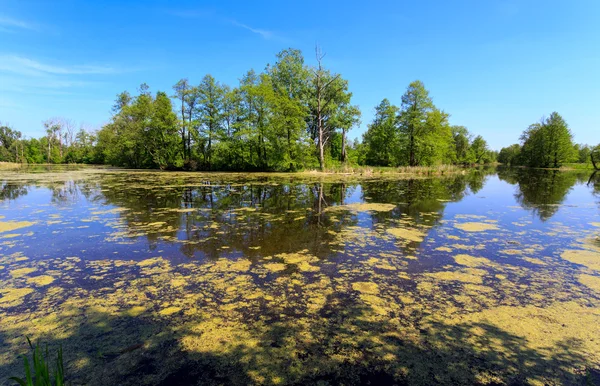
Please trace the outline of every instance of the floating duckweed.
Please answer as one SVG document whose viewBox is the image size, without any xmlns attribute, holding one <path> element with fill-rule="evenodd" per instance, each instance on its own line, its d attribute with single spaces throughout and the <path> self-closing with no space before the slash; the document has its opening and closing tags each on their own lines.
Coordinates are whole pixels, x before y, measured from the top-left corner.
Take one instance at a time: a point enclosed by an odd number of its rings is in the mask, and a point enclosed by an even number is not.
<svg viewBox="0 0 600 386">
<path fill-rule="evenodd" d="M 546 265 L 546 263 L 542 260 L 535 258 L 527 257 L 523 257 L 522 260 L 524 260 L 530 263 L 538 265 Z"/>
<path fill-rule="evenodd" d="M 34 222 L 24 221 L 11 221 L 3 222 L 5 221 L 0 221 L 0 233 L 14 230 L 22 228 L 31 226 L 35 224 Z"/>
<path fill-rule="evenodd" d="M 2 295 L 0 298 L 0 305 L 10 306 L 14 306 L 22 303 L 22 298 L 35 291 L 31 288 L 5 288 L 0 290 L 0 294 Z"/>
<path fill-rule="evenodd" d="M 578 281 L 582 284 L 594 290 L 599 293 L 600 293 L 600 277 L 590 275 L 586 274 L 583 274 L 578 276 Z"/>
<path fill-rule="evenodd" d="M 513 249 L 503 249 L 505 250 L 500 250 L 499 253 L 511 255 L 522 255 L 523 253 L 524 252 L 519 250 Z"/>
<path fill-rule="evenodd" d="M 37 276 L 30 278 L 27 279 L 27 283 L 30 284 L 34 284 L 40 286 L 45 286 L 51 284 L 54 280 L 55 279 L 51 276 L 47 275 L 39 275 L 41 276 Z"/>
<path fill-rule="evenodd" d="M 445 271 L 434 273 L 427 274 L 427 276 L 431 277 L 438 280 L 445 281 L 457 281 L 465 283 L 478 284 L 482 284 L 482 278 L 480 274 L 477 270 L 466 270 L 464 271 Z"/>
<path fill-rule="evenodd" d="M 379 289 L 377 284 L 372 282 L 354 282 L 356 283 L 352 283 L 352 288 L 355 290 L 360 292 L 364 294 L 370 294 L 374 295 L 379 293 Z"/>
<path fill-rule="evenodd" d="M 462 265 L 470 267 L 475 267 L 483 265 L 489 265 L 493 263 L 488 259 L 486 258 L 481 258 L 475 257 L 465 254 L 460 254 L 455 256 L 454 257 L 456 263 Z"/>
<path fill-rule="evenodd" d="M 600 271 L 600 252 L 593 250 L 585 249 L 579 249 L 575 250 L 566 250 L 561 254 L 561 258 L 562 258 L 573 263 L 580 264 L 595 270 Z"/>
<path fill-rule="evenodd" d="M 166 316 L 171 315 L 180 311 L 181 309 L 180 307 L 172 306 L 165 308 L 160 311 L 159 312 L 160 315 Z"/>
<path fill-rule="evenodd" d="M 464 231 L 471 232 L 478 232 L 492 230 L 499 230 L 498 226 L 492 223 L 478 222 L 467 222 L 463 223 L 458 223 L 453 226 Z"/>
<path fill-rule="evenodd" d="M 438 247 L 434 249 L 436 251 L 451 252 L 454 250 L 448 247 L 442 246 L 440 247 Z"/>
<path fill-rule="evenodd" d="M 330 206 L 325 209 L 324 212 L 331 211 L 342 211 L 347 210 L 359 212 L 366 211 L 387 212 L 391 211 L 397 207 L 393 204 L 381 203 L 355 203 L 353 204 Z"/>
<path fill-rule="evenodd" d="M 545 308 L 529 305 L 524 307 L 508 306 L 495 307 L 481 312 L 464 315 L 459 318 L 445 320 L 450 324 L 463 324 L 469 322 L 479 324 L 485 323 L 495 327 L 507 333 L 524 338 L 523 344 L 529 349 L 538 350 L 550 357 L 554 346 L 577 340 L 577 345 L 569 345 L 569 355 L 578 355 L 582 358 L 592 358 L 599 359 L 600 343 L 597 338 L 597 328 L 600 324 L 600 308 L 583 306 L 574 301 L 561 303 L 557 302 Z M 505 352 L 507 347 L 495 346 Z"/>
<path fill-rule="evenodd" d="M 286 269 L 286 265 L 281 263 L 267 263 L 263 265 L 263 267 L 272 272 L 278 272 L 282 271 Z"/>
<path fill-rule="evenodd" d="M 146 311 L 146 307 L 142 306 L 134 306 L 130 308 L 122 313 L 126 316 L 132 317 L 136 317 Z"/>
<path fill-rule="evenodd" d="M 31 273 L 36 271 L 36 268 L 19 268 L 21 269 L 16 269 L 11 271 L 10 274 L 13 278 L 19 278 L 27 275 Z"/>
<path fill-rule="evenodd" d="M 415 242 L 422 242 L 426 234 L 416 229 L 404 228 L 392 228 L 387 230 L 387 232 L 398 238 L 399 238 Z"/>
</svg>

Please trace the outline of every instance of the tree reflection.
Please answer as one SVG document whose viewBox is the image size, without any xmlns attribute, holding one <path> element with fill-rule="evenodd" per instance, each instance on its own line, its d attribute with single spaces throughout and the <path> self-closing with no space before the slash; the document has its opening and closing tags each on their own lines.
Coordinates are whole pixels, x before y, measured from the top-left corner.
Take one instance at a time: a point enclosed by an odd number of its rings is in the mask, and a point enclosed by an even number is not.
<svg viewBox="0 0 600 386">
<path fill-rule="evenodd" d="M 515 195 L 515 199 L 524 209 L 529 210 L 537 216 L 543 221 L 550 219 L 557 211 L 574 185 L 581 181 L 582 173 L 565 172 L 556 170 L 544 170 L 518 169 L 503 168 L 498 170 L 498 175 L 500 179 L 512 184 L 518 184 L 518 191 Z"/>
<path fill-rule="evenodd" d="M 20 197 L 28 194 L 28 187 L 23 183 L 2 181 L 0 184 L 0 201 L 9 200 L 15 200 Z"/>
</svg>

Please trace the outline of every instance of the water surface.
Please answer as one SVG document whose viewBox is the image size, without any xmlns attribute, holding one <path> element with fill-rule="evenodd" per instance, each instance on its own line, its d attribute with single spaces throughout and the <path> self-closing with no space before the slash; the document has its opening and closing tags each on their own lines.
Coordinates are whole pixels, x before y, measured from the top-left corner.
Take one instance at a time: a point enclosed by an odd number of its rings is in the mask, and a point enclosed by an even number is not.
<svg viewBox="0 0 600 386">
<path fill-rule="evenodd" d="M 600 177 L 590 179 L 590 173 L 481 169 L 443 177 L 410 179 L 399 176 L 325 176 L 306 174 L 233 174 L 171 173 L 82 168 L 52 168 L 0 173 L 0 383 L 22 371 L 19 354 L 26 352 L 25 335 L 64 349 L 67 370 L 74 384 L 361 384 L 428 384 L 581 383 L 596 379 L 600 357 L 600 215 Z"/>
</svg>

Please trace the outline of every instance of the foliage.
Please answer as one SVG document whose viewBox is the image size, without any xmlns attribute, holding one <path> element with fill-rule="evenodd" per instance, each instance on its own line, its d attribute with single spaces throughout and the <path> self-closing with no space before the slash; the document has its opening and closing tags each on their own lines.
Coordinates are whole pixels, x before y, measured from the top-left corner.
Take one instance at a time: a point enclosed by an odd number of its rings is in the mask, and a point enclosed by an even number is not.
<svg viewBox="0 0 600 386">
<path fill-rule="evenodd" d="M 518 162 L 522 165 L 546 168 L 552 167 L 557 168 L 563 164 L 572 160 L 576 159 L 575 148 L 572 142 L 572 135 L 565 120 L 557 113 L 553 112 L 549 117 L 529 126 L 521 136 L 522 145 Z"/>
<path fill-rule="evenodd" d="M 142 84 L 135 96 L 126 91 L 117 95 L 110 122 L 97 131 L 91 131 L 82 126 L 77 130 L 72 122 L 64 118 L 52 118 L 42 123 L 47 134 L 41 138 L 24 139 L 19 131 L 0 123 L 0 162 L 43 163 L 88 163 L 140 168 L 199 170 L 293 171 L 318 167 L 322 170 L 343 165 L 363 165 L 388 167 L 486 164 L 498 161 L 505 164 L 539 167 L 558 167 L 569 162 L 588 163 L 592 161 L 592 147 L 584 144 L 573 145 L 571 132 L 563 118 L 557 112 L 529 127 L 521 137 L 521 142 L 497 152 L 490 150 L 484 137 L 472 135 L 465 126 L 450 126 L 449 114 L 435 106 L 422 81 L 411 82 L 402 96 L 400 107 L 384 98 L 375 108 L 375 116 L 360 140 L 349 141 L 348 132 L 360 124 L 361 111 L 352 102 L 352 94 L 347 80 L 323 66 L 324 54 L 316 50 L 317 66 L 308 66 L 301 51 L 290 48 L 277 53 L 275 63 L 267 65 L 263 72 L 248 71 L 234 87 L 221 83 L 208 73 L 196 86 L 185 77 L 177 82 L 170 97 L 164 92 L 150 93 L 148 85 Z"/>
<path fill-rule="evenodd" d="M 9 379 L 15 381 L 18 385 L 25 386 L 61 386 L 65 385 L 64 376 L 64 369 L 62 348 L 58 348 L 55 364 L 52 373 L 50 372 L 48 346 L 46 346 L 43 352 L 39 344 L 34 346 L 28 337 L 27 339 L 28 344 L 32 352 L 32 359 L 31 363 L 26 355 L 23 355 L 25 378 L 13 377 Z"/>
</svg>

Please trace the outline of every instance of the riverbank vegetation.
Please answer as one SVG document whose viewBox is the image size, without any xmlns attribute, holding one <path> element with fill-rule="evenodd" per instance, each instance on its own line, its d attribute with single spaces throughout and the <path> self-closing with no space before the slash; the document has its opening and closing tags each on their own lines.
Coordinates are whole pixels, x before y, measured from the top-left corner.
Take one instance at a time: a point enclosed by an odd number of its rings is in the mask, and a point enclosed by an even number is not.
<svg viewBox="0 0 600 386">
<path fill-rule="evenodd" d="M 348 141 L 348 132 L 360 123 L 361 111 L 353 103 L 348 81 L 325 67 L 323 53 L 316 49 L 316 66 L 307 66 L 301 51 L 287 48 L 277 55 L 275 63 L 267 65 L 263 72 L 248 71 L 234 87 L 222 83 L 208 74 L 196 85 L 184 78 L 173 86 L 172 96 L 163 91 L 152 93 L 146 84 L 141 85 L 134 96 L 125 90 L 117 96 L 111 121 L 95 132 L 81 128 L 77 131 L 74 122 L 64 118 L 52 118 L 43 123 L 47 134 L 39 139 L 25 139 L 20 132 L 5 125 L 1 128 L 0 161 L 24 163 L 89 163 L 141 168 L 200 170 L 269 170 L 288 171 L 316 168 L 322 170 L 343 165 L 380 166 L 409 166 L 462 165 L 495 161 L 495 156 L 481 136 L 473 139 L 465 127 L 451 127 L 448 114 L 436 107 L 422 81 L 411 82 L 402 98 L 400 107 L 395 107 L 385 98 L 376 109 L 376 116 L 361 140 Z"/>
<path fill-rule="evenodd" d="M 397 106 L 385 98 L 375 108 L 375 116 L 360 139 L 349 140 L 348 132 L 360 124 L 361 111 L 353 102 L 348 80 L 324 67 L 324 54 L 316 49 L 316 65 L 308 66 L 300 50 L 286 49 L 277 54 L 275 63 L 269 64 L 261 73 L 251 70 L 242 76 L 237 87 L 218 82 L 212 75 L 205 75 L 197 85 L 184 78 L 174 84 L 171 96 L 165 91 L 151 92 L 148 85 L 142 84 L 134 96 L 126 90 L 117 96 L 110 121 L 98 130 L 89 130 L 65 118 L 51 118 L 42 123 L 47 134 L 40 138 L 24 138 L 22 133 L 6 125 L 0 124 L 0 162 L 33 163 L 86 163 L 150 169 L 242 171 L 288 171 L 363 166 L 385 167 L 459 165 L 463 166 L 499 162 L 507 164 L 537 167 L 559 167 L 569 162 L 592 163 L 592 146 L 572 144 L 572 135 L 564 119 L 557 112 L 530 127 L 522 134 L 520 143 L 503 149 L 500 153 L 490 150 L 483 136 L 473 134 L 464 126 L 449 125 L 450 114 L 434 105 L 429 92 L 420 80 L 410 83 Z"/>
<path fill-rule="evenodd" d="M 579 169 L 596 167 L 597 161 L 600 157 L 595 154 L 600 153 L 600 144 L 594 147 L 586 144 L 574 144 L 572 133 L 566 122 L 557 112 L 553 112 L 549 117 L 543 118 L 537 123 L 530 125 L 523 133 L 520 138 L 521 142 L 501 149 L 497 160 L 503 164 L 547 168 L 557 168 L 565 166 L 569 168 Z"/>
</svg>

